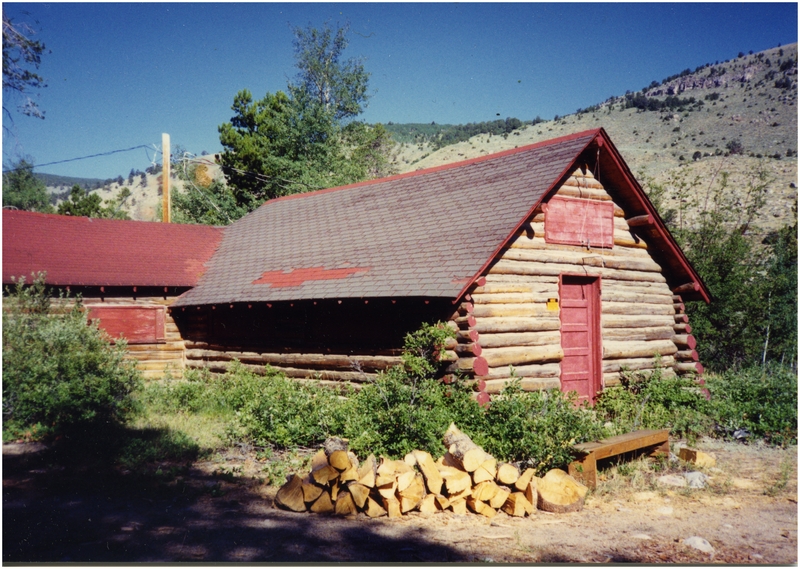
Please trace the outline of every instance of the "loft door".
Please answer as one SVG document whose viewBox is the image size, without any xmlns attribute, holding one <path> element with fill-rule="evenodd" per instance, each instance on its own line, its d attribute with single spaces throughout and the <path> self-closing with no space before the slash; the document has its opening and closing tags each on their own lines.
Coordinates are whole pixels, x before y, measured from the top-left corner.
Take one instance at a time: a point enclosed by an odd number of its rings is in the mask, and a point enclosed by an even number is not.
<svg viewBox="0 0 800 569">
<path fill-rule="evenodd" d="M 600 320 L 600 281 L 598 277 L 589 277 L 562 275 L 560 285 L 561 344 L 564 354 L 561 364 L 561 388 L 563 392 L 577 391 L 580 403 L 586 401 L 593 402 L 602 387 Z"/>
</svg>

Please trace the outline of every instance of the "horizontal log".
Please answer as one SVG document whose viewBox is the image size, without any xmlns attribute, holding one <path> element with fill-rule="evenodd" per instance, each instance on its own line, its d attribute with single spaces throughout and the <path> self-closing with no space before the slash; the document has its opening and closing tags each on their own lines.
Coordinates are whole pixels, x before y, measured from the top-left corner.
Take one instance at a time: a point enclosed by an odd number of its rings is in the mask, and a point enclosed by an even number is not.
<svg viewBox="0 0 800 569">
<path fill-rule="evenodd" d="M 603 383 L 605 387 L 611 387 L 620 384 L 620 372 L 608 372 L 603 374 Z M 676 377 L 675 371 L 671 368 L 666 368 L 661 370 L 661 377 L 667 379 Z"/>
<path fill-rule="evenodd" d="M 293 379 L 308 379 L 312 380 L 361 383 L 373 381 L 378 375 L 359 372 L 346 372 L 326 370 L 319 370 L 269 366 L 273 370 L 278 371 Z M 205 369 L 217 373 L 225 373 L 233 366 L 233 362 L 221 361 L 206 361 L 194 360 L 186 363 L 186 367 L 190 369 Z M 244 368 L 259 375 L 266 375 L 268 366 L 253 364 L 239 364 Z"/>
<path fill-rule="evenodd" d="M 471 314 L 467 316 L 457 316 L 451 320 L 461 329 L 475 327 L 476 321 L 475 316 Z"/>
<path fill-rule="evenodd" d="M 161 351 L 154 350 L 150 351 L 126 352 L 125 357 L 129 359 L 134 359 L 145 362 L 148 361 L 163 361 L 167 360 L 172 361 L 182 361 L 184 357 L 183 351 Z"/>
<path fill-rule="evenodd" d="M 230 361 L 236 359 L 243 363 L 258 365 L 289 366 L 314 369 L 330 369 L 349 370 L 358 369 L 376 371 L 400 364 L 402 360 L 399 356 L 349 356 L 334 354 L 323 354 L 313 353 L 307 354 L 287 353 L 283 354 L 208 350 L 186 349 L 186 359 L 197 360 L 220 361 Z"/>
<path fill-rule="evenodd" d="M 126 350 L 130 352 L 146 352 L 155 350 L 162 351 L 177 351 L 182 353 L 184 349 L 184 343 L 180 340 L 175 342 L 168 342 L 157 344 L 127 344 Z"/>
<path fill-rule="evenodd" d="M 560 373 L 560 363 L 542 363 L 544 364 L 520 365 L 522 366 L 511 365 L 489 368 L 487 375 L 488 378 L 507 377 L 514 375 L 518 377 L 535 378 L 544 378 L 559 377 Z"/>
<path fill-rule="evenodd" d="M 531 391 L 555 389 L 560 389 L 560 380 L 558 376 L 553 377 L 533 379 L 535 378 L 520 378 L 520 387 L 525 391 Z M 486 380 L 486 384 L 485 391 L 490 394 L 498 394 L 515 378 L 509 377 Z"/>
<path fill-rule="evenodd" d="M 632 371 L 655 370 L 655 359 L 652 357 L 645 357 L 641 358 L 633 358 L 610 360 L 603 361 L 603 372 L 615 372 L 620 371 L 623 367 Z M 675 362 L 674 356 L 661 356 L 661 364 L 663 368 L 671 367 Z"/>
<path fill-rule="evenodd" d="M 676 334 L 691 334 L 692 328 L 688 323 L 675 323 L 673 329 Z"/>
<path fill-rule="evenodd" d="M 613 302 L 602 302 L 602 310 L 604 314 L 629 315 L 670 315 L 674 314 L 672 305 L 642 303 Z"/>
<path fill-rule="evenodd" d="M 482 304 L 502 304 L 525 303 L 546 303 L 550 297 L 557 297 L 557 290 L 544 293 L 514 292 L 505 293 L 473 294 L 473 301 L 476 306 Z"/>
<path fill-rule="evenodd" d="M 538 283 L 543 283 L 554 284 L 557 288 L 559 283 L 558 275 L 535 275 L 537 274 L 526 275 L 498 274 L 487 274 L 486 278 L 487 284 L 510 283 L 533 283 L 534 285 Z"/>
<path fill-rule="evenodd" d="M 674 312 L 679 314 L 684 313 L 685 313 L 685 305 L 682 303 L 673 303 L 674 311 Z"/>
<path fill-rule="evenodd" d="M 615 328 L 632 328 L 655 327 L 669 327 L 674 325 L 674 318 L 669 315 L 638 315 L 610 314 L 601 314 L 601 325 L 604 334 L 606 329 Z"/>
<path fill-rule="evenodd" d="M 223 352 L 233 353 L 237 352 L 258 353 L 262 355 L 269 355 L 265 353 L 253 352 L 252 348 L 246 349 L 241 346 L 215 344 L 197 340 L 186 339 L 185 344 L 187 350 L 196 349 L 202 349 Z M 364 350 L 364 353 L 358 355 L 348 354 L 321 354 L 318 352 L 310 352 L 314 355 L 322 355 L 334 358 L 347 357 L 352 358 L 369 360 L 371 358 L 399 357 L 402 356 L 402 349 L 376 349 L 372 350 Z M 300 352 L 292 352 L 288 347 L 286 352 L 282 352 L 278 355 L 282 356 L 287 354 L 292 355 L 303 354 Z"/>
<path fill-rule="evenodd" d="M 682 297 L 679 295 L 673 295 L 672 298 L 674 303 L 682 303 L 683 301 Z"/>
<path fill-rule="evenodd" d="M 502 283 L 488 284 L 481 287 L 477 287 L 473 292 L 473 296 L 491 295 L 513 293 L 538 294 L 553 294 L 558 292 L 558 285 L 557 280 L 553 279 L 552 282 L 539 282 Z"/>
<path fill-rule="evenodd" d="M 541 363 L 559 361 L 563 360 L 563 350 L 560 345 L 550 345 L 546 346 L 513 347 L 503 348 L 488 348 L 483 350 L 483 356 L 489 367 L 495 367 L 511 365 L 520 365 L 534 363 Z"/>
<path fill-rule="evenodd" d="M 584 271 L 589 275 L 596 275 L 608 279 L 649 282 L 666 282 L 665 278 L 661 273 L 626 270 L 620 270 L 602 267 L 579 268 L 579 265 L 558 263 L 537 263 L 505 259 L 501 259 L 489 269 L 489 274 L 500 274 L 523 275 L 558 276 L 564 273 L 569 274 Z"/>
<path fill-rule="evenodd" d="M 457 309 L 457 314 L 461 316 L 465 316 L 473 313 L 474 305 L 470 302 L 462 302 Z"/>
<path fill-rule="evenodd" d="M 556 192 L 557 195 L 562 196 L 579 198 L 597 201 L 612 201 L 611 196 L 604 190 L 576 186 L 564 184 Z"/>
<path fill-rule="evenodd" d="M 688 292 L 696 292 L 700 290 L 700 284 L 696 282 L 692 281 L 692 282 L 687 283 L 677 286 L 671 290 L 676 294 L 682 294 Z"/>
<path fill-rule="evenodd" d="M 688 320 L 688 315 L 684 314 L 675 314 L 674 316 L 674 320 L 676 324 L 679 323 L 688 323 L 689 319 Z"/>
<path fill-rule="evenodd" d="M 552 312 L 550 317 L 525 318 L 505 317 L 486 317 L 476 321 L 475 330 L 481 334 L 486 334 L 512 332 L 530 332 L 556 330 L 560 330 L 560 322 L 557 312 Z"/>
<path fill-rule="evenodd" d="M 470 343 L 468 344 L 458 344 L 452 349 L 459 357 L 468 356 L 481 356 L 483 350 L 481 344 L 477 343 Z"/>
<path fill-rule="evenodd" d="M 488 372 L 488 366 L 484 357 L 482 355 L 477 357 L 460 357 L 456 363 L 457 369 L 463 372 L 471 372 L 476 376 L 485 376 Z"/>
<path fill-rule="evenodd" d="M 634 281 L 612 280 L 603 281 L 603 289 L 616 290 L 624 292 L 636 292 L 644 294 L 661 294 L 668 296 L 670 293 L 669 289 L 665 282 Z"/>
<path fill-rule="evenodd" d="M 659 273 L 663 270 L 658 264 L 649 257 L 628 257 L 608 255 L 603 255 L 598 252 L 581 252 L 542 250 L 531 251 L 526 249 L 512 248 L 502 253 L 502 259 L 540 263 L 552 263 L 581 266 L 600 267 L 623 270 Z"/>
<path fill-rule="evenodd" d="M 688 350 L 679 350 L 675 355 L 675 359 L 678 361 L 699 361 L 699 355 L 697 351 L 693 349 Z"/>
<path fill-rule="evenodd" d="M 465 343 L 469 343 L 478 342 L 480 339 L 480 334 L 477 330 L 473 329 L 466 330 L 460 330 L 456 332 L 456 339 L 460 342 Z"/>
<path fill-rule="evenodd" d="M 183 369 L 183 363 L 180 361 L 151 361 L 143 362 L 136 360 L 136 368 L 140 370 L 148 370 L 164 372 L 166 370 L 170 370 L 174 371 Z"/>
<path fill-rule="evenodd" d="M 679 350 L 672 340 L 656 340 L 643 342 L 631 341 L 603 341 L 603 359 L 625 359 L 647 357 L 654 357 L 657 353 L 663 356 L 672 355 Z"/>
<path fill-rule="evenodd" d="M 520 332 L 483 334 L 481 337 L 481 347 L 486 348 L 524 346 L 538 346 L 554 344 L 560 344 L 560 331 L 542 331 L 540 332 Z"/>
<path fill-rule="evenodd" d="M 520 304 L 495 304 L 479 305 L 475 307 L 474 312 L 477 322 L 484 318 L 524 317 L 529 317 L 533 318 L 558 314 L 557 312 L 548 310 L 545 303 L 534 304 L 532 303 L 524 303 Z"/>
<path fill-rule="evenodd" d="M 616 246 L 636 248 L 645 249 L 645 251 L 648 247 L 644 240 L 640 239 L 635 239 L 632 235 L 624 236 L 617 236 L 615 233 L 614 240 L 614 245 Z"/>
<path fill-rule="evenodd" d="M 679 347 L 682 348 L 695 349 L 697 344 L 695 339 L 693 335 L 685 334 L 677 334 L 672 337 L 672 341 Z"/>
<path fill-rule="evenodd" d="M 630 227 L 651 226 L 655 225 L 655 219 L 651 214 L 646 214 L 633 217 L 627 219 L 627 223 Z"/>
<path fill-rule="evenodd" d="M 645 303 L 650 304 L 657 304 L 672 305 L 672 301 L 668 295 L 658 294 L 647 294 L 622 292 L 618 289 L 610 289 L 603 287 L 601 294 L 602 301 L 607 302 Z"/>
<path fill-rule="evenodd" d="M 659 326 L 657 327 L 623 328 L 609 328 L 602 331 L 603 340 L 626 340 L 639 341 L 662 340 L 670 340 L 675 333 L 669 326 Z"/>
<path fill-rule="evenodd" d="M 701 376 L 704 372 L 704 367 L 701 363 L 697 362 L 681 362 L 673 364 L 673 369 L 680 375 L 693 373 Z"/>
<path fill-rule="evenodd" d="M 588 250 L 583 246 L 562 244 L 548 243 L 541 237 L 528 238 L 528 236 L 523 233 L 518 235 L 509 243 L 508 247 L 512 249 L 518 249 L 534 251 L 548 250 L 553 251 L 563 251 L 577 253 L 584 253 Z M 611 257 L 622 256 L 628 256 L 636 258 L 649 258 L 649 254 L 645 248 L 618 246 L 610 249 L 601 247 L 592 251 Z"/>
</svg>

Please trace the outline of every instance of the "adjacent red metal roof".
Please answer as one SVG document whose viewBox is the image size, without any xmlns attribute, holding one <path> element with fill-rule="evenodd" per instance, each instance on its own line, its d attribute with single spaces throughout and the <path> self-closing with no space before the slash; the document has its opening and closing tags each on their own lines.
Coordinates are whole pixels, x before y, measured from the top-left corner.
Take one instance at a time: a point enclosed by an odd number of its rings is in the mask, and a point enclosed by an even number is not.
<svg viewBox="0 0 800 569">
<path fill-rule="evenodd" d="M 62 286 L 160 286 L 191 287 L 195 285 L 221 240 L 224 229 L 216 227 L 117 220 L 96 219 L 8 210 L 3 209 L 3 283 L 11 283 L 11 277 L 25 277 L 29 282 L 33 273 L 45 271 L 47 284 Z"/>
</svg>

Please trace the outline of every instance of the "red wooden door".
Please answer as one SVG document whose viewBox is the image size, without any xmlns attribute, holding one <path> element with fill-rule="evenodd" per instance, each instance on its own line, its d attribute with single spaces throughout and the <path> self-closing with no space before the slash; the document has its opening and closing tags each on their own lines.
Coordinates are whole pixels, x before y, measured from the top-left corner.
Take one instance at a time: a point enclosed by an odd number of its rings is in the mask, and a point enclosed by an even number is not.
<svg viewBox="0 0 800 569">
<path fill-rule="evenodd" d="M 586 401 L 593 402 L 602 386 L 601 373 L 599 278 L 562 275 L 560 289 L 561 344 L 565 356 L 561 363 L 561 388 L 563 392 L 577 391 L 580 402 Z"/>
</svg>

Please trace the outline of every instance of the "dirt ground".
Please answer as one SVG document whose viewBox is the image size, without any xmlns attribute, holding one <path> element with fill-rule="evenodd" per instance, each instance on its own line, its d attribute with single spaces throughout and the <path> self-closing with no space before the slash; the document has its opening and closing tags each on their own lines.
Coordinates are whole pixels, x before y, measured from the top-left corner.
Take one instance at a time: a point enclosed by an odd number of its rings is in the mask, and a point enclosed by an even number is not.
<svg viewBox="0 0 800 569">
<path fill-rule="evenodd" d="M 33 443 L 3 445 L 3 562 L 255 562 L 378 563 L 382 562 L 619 563 L 670 563 L 797 564 L 797 448 L 782 449 L 705 440 L 696 446 L 717 456 L 717 468 L 704 471 L 712 478 L 708 488 L 696 490 L 660 487 L 646 482 L 634 485 L 601 479 L 597 492 L 589 495 L 581 512 L 561 515 L 538 512 L 528 518 L 513 518 L 501 513 L 491 520 L 475 515 L 413 513 L 400 519 L 340 518 L 282 511 L 272 506 L 276 489 L 258 481 L 262 466 L 248 453 L 227 456 L 221 460 L 198 462 L 169 477 L 140 477 L 116 470 L 71 465 L 55 460 L 47 447 Z M 691 536 L 704 537 L 715 550 L 707 554 L 681 543 Z"/>
</svg>

